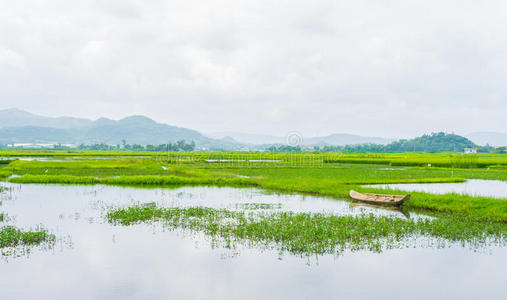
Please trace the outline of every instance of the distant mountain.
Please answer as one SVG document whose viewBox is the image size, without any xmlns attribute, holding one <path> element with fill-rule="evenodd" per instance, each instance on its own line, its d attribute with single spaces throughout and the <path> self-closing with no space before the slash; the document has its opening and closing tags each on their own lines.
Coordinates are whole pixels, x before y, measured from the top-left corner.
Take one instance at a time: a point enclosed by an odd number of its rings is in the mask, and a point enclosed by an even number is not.
<svg viewBox="0 0 507 300">
<path fill-rule="evenodd" d="M 267 135 L 236 133 L 238 132 L 226 132 L 204 135 L 197 131 L 185 128 L 158 123 L 147 117 L 138 115 L 116 120 L 101 118 L 94 121 L 87 119 L 67 117 L 54 118 L 41 116 L 17 109 L 0 110 L 0 144 L 27 143 L 49 144 L 53 143 L 70 144 L 107 144 L 111 145 L 122 144 L 123 140 L 129 144 L 156 145 L 176 142 L 182 140 L 195 142 L 198 149 L 225 150 L 237 150 L 241 149 L 260 150 L 265 149 L 274 144 L 283 145 L 287 143 L 286 138 Z M 469 135 L 475 143 L 462 136 L 439 133 L 424 136 L 410 140 L 401 140 L 394 142 L 390 139 L 375 137 L 366 137 L 349 134 L 333 134 L 328 136 L 304 138 L 303 145 L 315 146 L 331 146 L 358 145 L 362 147 L 381 147 L 378 149 L 397 151 L 461 151 L 465 147 L 473 147 L 477 144 L 507 145 L 507 134 L 497 133 L 476 133 Z"/>
<path fill-rule="evenodd" d="M 395 141 L 385 145 L 381 144 L 356 144 L 341 146 L 325 146 L 323 150 L 328 151 L 364 152 L 376 152 L 380 153 L 387 152 L 392 152 L 396 153 L 403 152 L 463 152 L 465 148 L 475 148 L 478 146 L 468 139 L 464 137 L 453 134 L 447 134 L 443 132 L 427 134 L 411 139 L 403 139 Z"/>
<path fill-rule="evenodd" d="M 54 118 L 40 116 L 16 109 L 0 110 L 0 144 L 24 143 L 97 144 L 103 143 L 112 145 L 121 144 L 124 139 L 128 144 L 165 144 L 169 142 L 173 143 L 179 140 L 194 141 L 199 148 L 232 150 L 239 149 L 242 145 L 230 139 L 220 140 L 209 138 L 194 130 L 158 123 L 144 116 L 132 116 L 116 121 L 105 118 L 101 118 L 95 121 L 68 117 Z"/>
<path fill-rule="evenodd" d="M 327 136 L 319 137 L 303 138 L 303 145 L 331 145 L 336 146 L 358 144 L 386 144 L 393 141 L 395 139 L 391 139 L 376 137 L 365 137 L 357 135 L 347 134 L 333 134 Z M 286 138 L 268 135 L 256 134 L 249 134 L 234 132 L 220 132 L 216 133 L 211 133 L 207 135 L 214 138 L 220 138 L 229 137 L 239 142 L 244 143 L 257 145 L 278 144 L 286 144 Z"/>
<path fill-rule="evenodd" d="M 52 143 L 76 143 L 76 138 L 70 130 L 58 128 L 34 126 L 20 126 L 18 127 L 9 127 L 0 129 L 0 144 L 23 143 L 37 143 L 41 144 Z"/>
<path fill-rule="evenodd" d="M 483 146 L 488 144 L 492 146 L 507 146 L 507 133 L 493 132 L 475 132 L 467 135 L 466 136 L 467 138 L 471 140 L 475 143 Z"/>
<path fill-rule="evenodd" d="M 86 119 L 81 118 L 65 117 L 55 117 L 57 118 L 41 116 L 24 111 L 14 108 L 12 109 L 0 110 L 0 128 L 10 127 L 29 126 L 43 127 L 66 128 L 64 129 L 73 128 L 77 128 L 81 127 L 90 126 L 93 121 Z"/>
<path fill-rule="evenodd" d="M 449 134 L 442 132 L 437 133 L 427 134 L 422 136 L 407 140 L 403 139 L 398 141 L 393 142 L 385 146 L 386 151 L 397 152 L 404 152 L 417 151 L 426 152 L 430 151 L 443 152 L 462 152 L 466 148 L 475 148 L 477 145 L 465 137 L 453 134 Z"/>
</svg>

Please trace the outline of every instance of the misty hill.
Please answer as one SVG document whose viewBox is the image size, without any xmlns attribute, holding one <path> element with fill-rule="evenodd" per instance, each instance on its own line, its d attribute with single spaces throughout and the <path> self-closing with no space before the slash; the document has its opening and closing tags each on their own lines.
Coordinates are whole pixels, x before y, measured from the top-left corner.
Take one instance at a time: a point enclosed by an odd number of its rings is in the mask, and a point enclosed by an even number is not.
<svg viewBox="0 0 507 300">
<path fill-rule="evenodd" d="M 307 138 L 303 138 L 303 145 L 318 145 L 322 146 L 327 145 L 339 145 L 362 144 L 386 144 L 394 140 L 393 139 L 389 139 L 377 137 L 365 137 L 357 135 L 347 134 L 333 134 L 328 136 Z M 257 145 L 282 144 L 286 144 L 286 138 L 268 135 L 256 134 L 249 134 L 234 132 L 220 132 L 218 133 L 211 133 L 207 135 L 214 138 L 220 138 L 229 137 L 238 142 Z"/>
<path fill-rule="evenodd" d="M 90 120 L 64 117 L 58 118 L 43 117 L 16 109 L 0 110 L 0 144 L 23 143 L 38 143 L 89 144 L 102 143 L 115 145 L 122 144 L 123 139 L 130 144 L 164 144 L 169 142 L 173 143 L 180 140 L 193 141 L 200 147 L 219 149 L 236 149 L 241 145 L 231 140 L 218 140 L 209 138 L 194 130 L 158 123 L 149 118 L 142 116 L 131 116 L 117 121 L 103 118 L 94 121 Z"/>
<path fill-rule="evenodd" d="M 350 145 L 344 146 L 328 146 L 324 147 L 324 151 L 339 151 L 362 152 L 441 152 L 462 152 L 466 148 L 475 148 L 478 146 L 468 139 L 458 135 L 439 132 L 441 133 L 434 133 L 411 139 L 403 139 L 390 143 L 386 145 L 376 144 Z"/>
<path fill-rule="evenodd" d="M 0 129 L 0 144 L 21 143 L 36 143 L 40 144 L 53 143 L 73 143 L 77 140 L 70 130 L 49 127 L 29 126 L 21 126 L 19 127 L 8 127 Z"/>
<path fill-rule="evenodd" d="M 33 126 L 36 127 L 50 127 L 67 129 L 70 128 L 77 128 L 82 127 L 89 126 L 94 122 L 87 119 L 68 117 L 47 117 L 34 114 L 21 110 L 14 108 L 10 109 L 0 110 L 0 128 L 7 127 Z"/>
<path fill-rule="evenodd" d="M 486 145 L 488 144 L 492 146 L 507 146 L 507 133 L 493 132 L 476 132 L 466 135 L 467 138 L 471 140 L 475 143 L 481 145 Z"/>
<path fill-rule="evenodd" d="M 465 137 L 453 134 L 447 134 L 443 132 L 420 136 L 413 139 L 405 140 L 403 139 L 389 144 L 385 147 L 390 151 L 398 151 L 402 152 L 411 151 L 427 151 L 450 152 L 462 152 L 466 148 L 474 148 L 478 146 Z"/>
</svg>

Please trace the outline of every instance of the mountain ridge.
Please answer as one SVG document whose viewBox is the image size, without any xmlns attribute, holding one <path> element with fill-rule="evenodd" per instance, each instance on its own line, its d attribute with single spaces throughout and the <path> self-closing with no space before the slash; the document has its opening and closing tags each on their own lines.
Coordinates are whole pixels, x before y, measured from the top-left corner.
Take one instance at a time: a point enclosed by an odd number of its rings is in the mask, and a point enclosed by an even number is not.
<svg viewBox="0 0 507 300">
<path fill-rule="evenodd" d="M 128 116 L 119 120 L 114 120 L 106 118 L 101 118 L 94 120 L 66 117 L 53 118 L 41 116 L 17 109 L 0 110 L 0 143 L 4 144 L 23 143 L 51 143 L 74 144 L 120 144 L 124 141 L 131 144 L 165 144 L 169 142 L 173 143 L 181 140 L 194 141 L 204 149 L 235 149 L 242 146 L 238 143 L 231 141 L 222 141 L 209 138 L 194 130 L 170 125 L 157 122 L 145 116 L 139 115 Z"/>
</svg>

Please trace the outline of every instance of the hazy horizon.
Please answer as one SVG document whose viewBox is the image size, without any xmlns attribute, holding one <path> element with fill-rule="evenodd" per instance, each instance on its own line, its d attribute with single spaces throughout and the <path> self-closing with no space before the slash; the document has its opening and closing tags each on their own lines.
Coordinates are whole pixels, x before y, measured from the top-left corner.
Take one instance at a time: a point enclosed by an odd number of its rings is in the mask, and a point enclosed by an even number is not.
<svg viewBox="0 0 507 300">
<path fill-rule="evenodd" d="M 284 135 L 277 135 L 269 132 L 265 133 L 256 133 L 239 131 L 229 130 L 211 132 L 207 131 L 203 131 L 193 128 L 186 128 L 196 130 L 205 135 L 210 137 L 214 137 L 221 136 L 220 138 L 225 137 L 230 133 L 246 135 L 270 136 L 278 138 L 284 138 L 290 135 L 296 134 L 300 136 L 305 139 L 308 138 L 312 138 L 328 136 L 335 134 L 347 134 L 360 136 L 364 137 L 381 138 L 390 139 L 392 140 L 418 137 L 416 136 L 407 136 L 403 137 L 387 136 L 380 136 L 366 135 L 356 134 L 348 132 L 334 132 L 329 134 L 317 136 L 310 136 L 304 135 L 297 131 L 292 131 L 288 132 Z M 25 112 L 44 117 L 58 118 L 63 117 L 69 117 L 74 118 L 87 119 L 91 121 L 95 121 L 101 118 L 104 118 L 117 121 L 127 117 L 138 116 L 142 116 L 147 117 L 158 123 L 167 124 L 172 126 L 183 127 L 176 124 L 170 124 L 158 121 L 154 119 L 149 116 L 143 115 L 128 115 L 123 117 L 117 118 L 111 118 L 104 116 L 97 118 L 90 118 L 75 116 L 69 116 L 65 115 L 57 116 L 46 116 L 41 114 L 37 114 L 30 111 L 20 109 L 16 107 L 12 107 L 8 108 L 0 108 L 0 111 L 13 110 L 17 110 Z M 475 133 L 498 133 L 507 134 L 503 132 L 480 132 L 476 131 L 463 134 L 452 132 L 446 132 L 460 135 L 464 136 Z M 443 131 L 435 131 L 433 132 L 426 132 L 421 134 L 428 134 L 435 133 Z"/>
<path fill-rule="evenodd" d="M 392 1 L 388 4 L 371 1 L 338 2 L 332 1 L 285 1 L 281 2 L 213 0 L 209 1 L 96 1 L 92 0 L 43 2 L 30 0 L 13 2 L 0 0 L 3 5 L 0 14 L 0 108 L 17 108 L 45 116 L 68 116 L 95 119 L 102 117 L 117 119 L 132 115 L 145 115 L 159 122 L 209 133 L 226 131 L 283 136 L 295 130 L 306 137 L 343 133 L 393 138 L 405 138 L 441 131 L 463 135 L 474 132 L 507 132 L 507 84 L 507 32 L 507 2 L 489 0 L 487 4 L 470 1 Z"/>
</svg>

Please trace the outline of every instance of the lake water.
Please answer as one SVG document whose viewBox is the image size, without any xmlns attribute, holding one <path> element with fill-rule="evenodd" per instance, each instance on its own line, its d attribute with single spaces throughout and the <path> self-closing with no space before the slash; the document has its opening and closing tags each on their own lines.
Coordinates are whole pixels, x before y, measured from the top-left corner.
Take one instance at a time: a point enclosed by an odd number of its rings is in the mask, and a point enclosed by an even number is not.
<svg viewBox="0 0 507 300">
<path fill-rule="evenodd" d="M 423 184 L 425 183 L 417 184 L 392 184 L 368 185 L 368 187 L 376 187 L 407 191 L 415 191 L 432 193 L 436 194 L 453 193 L 466 194 L 474 196 L 485 196 L 499 198 L 507 198 L 507 181 L 493 180 L 486 180 L 470 179 L 465 182 L 459 183 L 433 183 Z"/>
<path fill-rule="evenodd" d="M 505 299 L 505 271 L 507 267 L 507 248 L 492 246 L 478 251 L 457 245 L 441 249 L 428 247 L 388 250 L 379 254 L 366 251 L 347 252 L 339 256 L 328 255 L 306 258 L 270 250 L 240 246 L 233 250 L 212 246 L 204 236 L 182 231 L 168 231 L 158 225 L 143 224 L 126 227 L 109 225 L 103 218 L 104 208 L 113 205 L 124 206 L 138 203 L 155 202 L 163 206 L 204 206 L 235 209 L 238 203 L 280 203 L 281 210 L 328 212 L 339 214 L 355 214 L 367 212 L 405 217 L 400 212 L 371 208 L 353 207 L 347 202 L 318 197 L 268 194 L 255 189 L 245 189 L 202 187 L 186 187 L 175 189 L 154 188 L 148 189 L 102 186 L 21 185 L 8 184 L 9 190 L 2 194 L 0 210 L 9 214 L 10 223 L 26 229 L 42 224 L 59 238 L 57 244 L 50 250 L 34 249 L 29 256 L 9 257 L 0 260 L 0 299 L 340 299 Z"/>
</svg>

